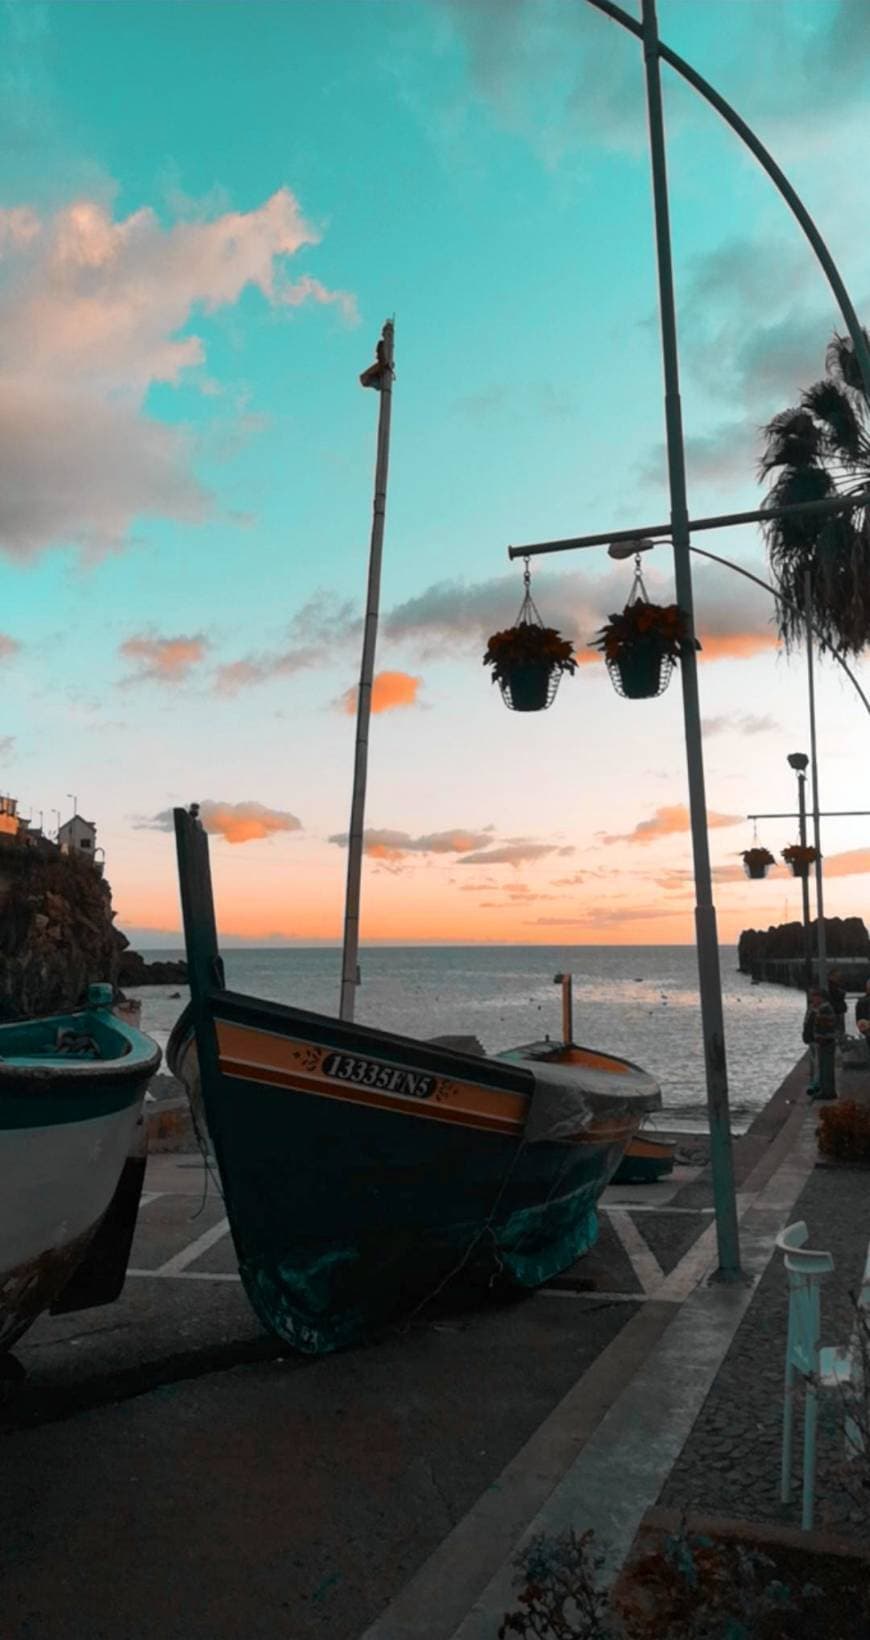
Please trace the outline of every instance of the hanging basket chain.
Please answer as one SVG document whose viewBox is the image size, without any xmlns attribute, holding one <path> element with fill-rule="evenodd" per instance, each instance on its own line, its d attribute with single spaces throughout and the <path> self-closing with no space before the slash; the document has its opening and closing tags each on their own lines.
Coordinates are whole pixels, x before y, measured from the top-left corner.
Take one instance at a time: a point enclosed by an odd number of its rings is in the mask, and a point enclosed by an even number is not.
<svg viewBox="0 0 870 1640">
<path fill-rule="evenodd" d="M 629 606 L 639 601 L 649 603 L 650 601 L 642 575 L 641 562 L 641 555 L 636 553 L 634 563 L 634 574 L 631 588 L 627 602 Z"/>
<path fill-rule="evenodd" d="M 515 622 L 515 626 L 528 625 L 536 625 L 543 628 L 545 624 L 538 610 L 531 593 L 531 578 L 530 561 L 527 556 L 524 560 L 523 582 L 524 588 L 524 596 Z"/>
</svg>

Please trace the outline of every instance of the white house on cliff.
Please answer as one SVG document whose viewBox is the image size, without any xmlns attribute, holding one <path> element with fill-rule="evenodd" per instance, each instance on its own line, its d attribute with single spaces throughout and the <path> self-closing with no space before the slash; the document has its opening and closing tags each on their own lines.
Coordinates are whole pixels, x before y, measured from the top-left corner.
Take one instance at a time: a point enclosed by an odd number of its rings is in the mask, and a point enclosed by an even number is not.
<svg viewBox="0 0 870 1640">
<path fill-rule="evenodd" d="M 59 827 L 57 838 L 59 849 L 64 853 L 82 853 L 93 862 L 96 848 L 96 825 L 75 813 L 73 816 Z"/>
</svg>

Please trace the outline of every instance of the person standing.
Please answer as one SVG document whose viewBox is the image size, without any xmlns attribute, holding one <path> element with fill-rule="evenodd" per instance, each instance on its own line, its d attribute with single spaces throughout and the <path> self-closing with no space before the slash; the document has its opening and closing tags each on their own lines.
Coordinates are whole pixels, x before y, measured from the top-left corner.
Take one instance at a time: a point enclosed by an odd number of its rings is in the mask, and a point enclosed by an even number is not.
<svg viewBox="0 0 870 1640">
<path fill-rule="evenodd" d="M 830 971 L 828 982 L 827 996 L 835 1017 L 836 1037 L 838 1044 L 842 1045 L 846 1038 L 846 1026 L 847 1002 L 846 991 L 841 971 L 837 968 Z"/>
<path fill-rule="evenodd" d="M 858 998 L 855 1008 L 855 1019 L 857 1032 L 863 1039 L 868 1055 L 870 1055 L 870 978 L 865 983 L 865 992 Z"/>
<path fill-rule="evenodd" d="M 828 996 L 815 986 L 808 993 L 808 1005 L 803 1024 L 802 1039 L 811 1049 L 812 1076 L 806 1092 L 812 1098 L 823 1100 L 836 1098 L 834 1071 L 834 1057 L 837 1029 L 836 1016 Z"/>
</svg>

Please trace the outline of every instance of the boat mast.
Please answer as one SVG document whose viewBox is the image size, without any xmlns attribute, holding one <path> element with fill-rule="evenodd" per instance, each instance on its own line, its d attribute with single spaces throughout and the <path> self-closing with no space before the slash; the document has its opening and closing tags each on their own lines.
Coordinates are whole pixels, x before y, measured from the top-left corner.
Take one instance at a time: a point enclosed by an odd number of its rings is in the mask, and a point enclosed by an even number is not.
<svg viewBox="0 0 870 1640">
<path fill-rule="evenodd" d="M 357 711 L 353 789 L 348 846 L 348 862 L 339 1017 L 343 1020 L 353 1020 L 356 988 L 359 982 L 358 959 L 360 896 L 369 729 L 377 631 L 389 453 L 394 351 L 394 323 L 387 320 L 376 348 L 376 361 L 360 377 L 361 386 L 374 388 L 380 395 L 380 400 L 367 599 Z"/>
</svg>

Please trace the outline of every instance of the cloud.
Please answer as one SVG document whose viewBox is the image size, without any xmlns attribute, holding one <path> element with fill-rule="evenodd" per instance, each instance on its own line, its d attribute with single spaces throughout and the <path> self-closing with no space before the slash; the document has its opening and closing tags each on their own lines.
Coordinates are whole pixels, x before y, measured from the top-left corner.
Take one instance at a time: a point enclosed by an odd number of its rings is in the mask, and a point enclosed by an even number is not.
<svg viewBox="0 0 870 1640">
<path fill-rule="evenodd" d="M 7 634 L 0 632 L 0 663 L 7 661 L 20 652 L 21 648 L 20 642 L 16 639 Z"/>
<path fill-rule="evenodd" d="M 870 849 L 855 849 L 835 854 L 824 856 L 823 867 L 825 878 L 856 875 L 870 872 Z"/>
<path fill-rule="evenodd" d="M 129 683 L 151 681 L 166 683 L 177 683 L 185 681 L 196 666 L 203 660 L 209 641 L 201 634 L 186 636 L 163 637 L 142 634 L 130 638 L 119 644 L 119 654 L 136 664 L 136 669 L 125 681 Z"/>
<path fill-rule="evenodd" d="M 689 809 L 683 803 L 658 807 L 653 817 L 639 822 L 631 832 L 624 834 L 604 834 L 601 839 L 605 846 L 623 842 L 646 846 L 664 837 L 690 831 Z M 707 816 L 708 829 L 732 826 L 746 820 L 744 815 L 731 815 L 708 811 Z"/>
<path fill-rule="evenodd" d="M 15 744 L 15 736 L 0 736 L 0 758 L 10 757 L 13 752 Z"/>
<path fill-rule="evenodd" d="M 702 732 L 708 738 L 725 732 L 733 732 L 745 736 L 750 736 L 780 730 L 781 726 L 771 715 L 740 714 L 742 715 L 722 715 L 702 719 Z"/>
<path fill-rule="evenodd" d="M 197 315 L 233 305 L 250 288 L 275 307 L 333 301 L 349 313 L 352 300 L 345 292 L 330 292 L 315 279 L 288 280 L 287 261 L 320 239 L 286 186 L 249 212 L 225 211 L 214 219 L 179 221 L 165 228 L 149 207 L 116 220 L 98 199 L 81 197 L 46 216 L 26 206 L 5 212 L 0 222 L 0 549 L 17 558 L 33 556 L 52 544 L 74 544 L 97 554 L 122 547 L 137 516 L 168 516 L 190 523 L 202 522 L 213 509 L 212 499 L 192 472 L 194 445 L 184 426 L 161 424 L 146 413 L 146 396 L 153 385 L 196 381 L 206 357 L 205 343 L 195 332 L 181 333 Z"/>
<path fill-rule="evenodd" d="M 566 855 L 574 852 L 572 847 L 560 847 L 528 841 L 520 841 L 466 855 L 459 863 L 463 865 L 476 865 L 489 866 L 499 864 L 508 864 L 515 866 L 540 859 L 552 854 Z"/>
<path fill-rule="evenodd" d="M 499 125 L 525 136 L 547 164 L 555 164 L 564 153 L 594 139 L 598 144 L 641 151 L 645 137 L 644 103 L 638 92 L 636 61 L 609 24 L 587 6 L 562 4 L 562 0 L 497 0 L 442 0 L 440 14 L 449 19 L 466 62 L 466 82 L 475 98 L 484 101 Z M 541 86 L 548 88 L 544 107 L 541 98 Z"/>
<path fill-rule="evenodd" d="M 470 851 L 479 849 L 489 840 L 488 835 L 460 828 L 414 837 L 405 832 L 391 829 L 365 828 L 363 836 L 364 853 L 371 858 L 394 864 L 413 854 L 455 854 L 472 858 Z M 332 834 L 327 841 L 341 847 L 348 847 L 348 833 Z"/>
<path fill-rule="evenodd" d="M 320 588 L 301 608 L 289 623 L 284 644 L 280 647 L 247 656 L 218 666 L 215 676 L 215 687 L 219 694 L 233 695 L 244 689 L 317 666 L 331 656 L 343 657 L 358 640 L 362 627 L 356 604 Z"/>
<path fill-rule="evenodd" d="M 268 838 L 276 834 L 296 832 L 302 829 L 302 822 L 290 812 L 268 807 L 255 801 L 245 801 L 237 803 L 206 799 L 199 804 L 199 812 L 204 828 L 209 834 L 221 836 L 232 845 Z M 134 821 L 134 829 L 151 829 L 171 832 L 174 828 L 173 811 L 169 808 L 148 819 Z"/>
<path fill-rule="evenodd" d="M 759 452 L 759 429 L 753 417 L 723 422 L 706 434 L 687 436 L 684 442 L 688 483 L 690 492 L 696 484 L 728 484 L 735 480 L 753 481 Z M 664 492 L 668 486 L 667 454 L 665 445 L 659 442 L 638 465 L 638 476 L 643 483 L 657 486 Z"/>
<path fill-rule="evenodd" d="M 388 612 L 382 625 L 389 641 L 410 646 L 418 657 L 431 661 L 457 654 L 479 661 L 489 633 L 514 624 L 522 593 L 515 573 L 473 583 L 437 582 Z M 702 645 L 701 661 L 747 658 L 777 646 L 773 598 L 758 587 L 718 566 L 703 564 L 694 573 L 696 622 Z M 631 587 L 625 565 L 615 565 L 596 579 L 584 570 L 555 571 L 539 567 L 534 580 L 535 599 L 546 620 L 559 628 L 575 645 L 580 665 L 602 665 L 600 652 L 588 645 L 610 613 L 623 607 Z M 650 597 L 669 603 L 674 597 L 670 575 L 670 549 L 663 544 L 653 560 L 651 555 L 645 566 L 645 578 Z"/>
<path fill-rule="evenodd" d="M 383 671 L 374 675 L 371 702 L 371 712 L 376 715 L 387 711 L 419 705 L 418 692 L 423 681 L 421 677 L 398 671 Z M 339 704 L 342 711 L 349 715 L 355 715 L 357 709 L 358 687 L 353 685 L 340 697 Z"/>
<path fill-rule="evenodd" d="M 509 415 L 515 418 L 552 419 L 561 420 L 578 414 L 577 398 L 552 382 L 494 383 L 475 392 L 458 398 L 451 407 L 457 412 L 475 421 L 488 421 L 499 415 Z"/>
<path fill-rule="evenodd" d="M 671 909 L 667 907 L 643 908 L 603 906 L 597 906 L 573 917 L 541 916 L 527 921 L 527 926 L 617 926 L 638 921 L 652 921 L 676 916 L 685 917 L 687 913 L 681 909 Z"/>
</svg>

